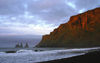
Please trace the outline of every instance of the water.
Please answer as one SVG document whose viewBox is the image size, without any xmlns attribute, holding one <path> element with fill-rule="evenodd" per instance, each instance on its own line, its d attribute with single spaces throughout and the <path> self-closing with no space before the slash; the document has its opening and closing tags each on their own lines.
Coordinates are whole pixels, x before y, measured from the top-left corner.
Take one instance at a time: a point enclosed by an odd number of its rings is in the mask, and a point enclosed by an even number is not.
<svg viewBox="0 0 100 63">
<path fill-rule="evenodd" d="M 40 42 L 41 38 L 41 36 L 29 36 L 25 35 L 27 36 L 5 36 L 1 37 L 0 35 L 0 48 L 14 48 L 16 44 L 20 43 L 18 44 L 22 43 L 24 47 L 27 42 L 29 45 L 29 47 L 33 47 Z"/>
<path fill-rule="evenodd" d="M 17 51 L 23 49 L 27 50 L 31 50 L 36 51 L 37 50 L 38 51 L 42 51 L 55 50 L 62 50 L 66 48 L 0 48 L 0 52 L 11 51 Z"/>
<path fill-rule="evenodd" d="M 0 52 L 0 63 L 35 63 L 44 61 L 48 61 L 58 59 L 67 58 L 75 56 L 82 55 L 92 50 L 99 49 L 100 49 L 100 48 L 76 48 L 72 49 L 58 48 L 53 49 L 55 48 L 33 48 L 31 49 L 19 49 L 21 50 L 15 49 L 17 50 L 16 53 L 10 53 Z M 37 51 L 37 52 L 33 50 L 37 50 L 35 49 L 39 50 L 43 50 L 41 51 Z M 1 50 L 3 50 L 2 48 Z M 10 50 L 9 48 L 8 50 Z M 15 50 L 14 48 L 13 50 Z"/>
</svg>

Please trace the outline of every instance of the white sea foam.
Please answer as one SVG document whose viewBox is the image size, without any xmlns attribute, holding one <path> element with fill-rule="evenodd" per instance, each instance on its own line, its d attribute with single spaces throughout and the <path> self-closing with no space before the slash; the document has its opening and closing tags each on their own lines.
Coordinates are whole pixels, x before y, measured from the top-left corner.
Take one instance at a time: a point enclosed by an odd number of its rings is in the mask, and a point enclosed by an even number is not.
<svg viewBox="0 0 100 63">
<path fill-rule="evenodd" d="M 61 50 L 57 50 L 43 51 L 36 52 L 31 50 L 20 50 L 15 53 L 5 53 L 1 52 L 0 55 L 0 63 L 34 63 L 44 61 L 53 60 L 57 59 L 66 58 L 74 56 L 81 55 L 85 54 L 87 51 L 95 49 L 99 49 L 97 48 L 88 48 L 80 49 L 82 48 L 78 49 L 71 49 Z"/>
</svg>

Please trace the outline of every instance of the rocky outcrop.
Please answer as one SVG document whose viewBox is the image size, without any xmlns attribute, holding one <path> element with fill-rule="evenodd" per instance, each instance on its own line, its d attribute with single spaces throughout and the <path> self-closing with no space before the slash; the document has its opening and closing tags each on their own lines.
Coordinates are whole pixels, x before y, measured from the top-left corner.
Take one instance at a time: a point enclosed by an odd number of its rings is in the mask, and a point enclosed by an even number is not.
<svg viewBox="0 0 100 63">
<path fill-rule="evenodd" d="M 15 48 L 23 48 L 23 44 L 22 43 L 18 44 L 20 43 L 16 44 Z"/>
<path fill-rule="evenodd" d="M 100 46 L 100 8 L 95 8 L 97 9 L 90 10 L 84 13 L 78 15 L 72 16 L 68 22 L 68 23 L 61 24 L 59 27 L 52 32 L 51 31 L 50 35 L 45 35 L 43 36 L 41 42 L 35 47 L 87 47 Z"/>
<path fill-rule="evenodd" d="M 29 48 L 28 42 L 27 44 L 26 42 L 25 48 Z"/>
</svg>

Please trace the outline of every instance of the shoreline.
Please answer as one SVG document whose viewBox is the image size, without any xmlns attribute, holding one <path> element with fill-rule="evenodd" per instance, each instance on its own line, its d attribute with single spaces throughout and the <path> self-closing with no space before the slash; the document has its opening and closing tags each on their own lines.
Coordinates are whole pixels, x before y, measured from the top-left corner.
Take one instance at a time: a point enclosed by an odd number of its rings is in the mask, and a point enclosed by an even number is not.
<svg viewBox="0 0 100 63">
<path fill-rule="evenodd" d="M 87 53 L 86 54 L 73 57 L 61 59 L 48 61 L 40 62 L 37 63 L 100 63 L 100 50 L 96 51 L 95 51 Z"/>
</svg>

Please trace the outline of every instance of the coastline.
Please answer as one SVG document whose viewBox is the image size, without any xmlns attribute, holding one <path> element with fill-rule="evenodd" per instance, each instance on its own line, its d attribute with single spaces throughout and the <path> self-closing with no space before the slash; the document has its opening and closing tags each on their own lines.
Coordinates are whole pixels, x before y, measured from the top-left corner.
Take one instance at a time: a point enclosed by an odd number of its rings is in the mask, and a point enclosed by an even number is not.
<svg viewBox="0 0 100 63">
<path fill-rule="evenodd" d="M 61 59 L 49 61 L 41 62 L 38 63 L 100 63 L 100 50 L 97 51 L 95 51 L 87 53 L 84 55 L 76 56 L 74 57 Z"/>
</svg>

